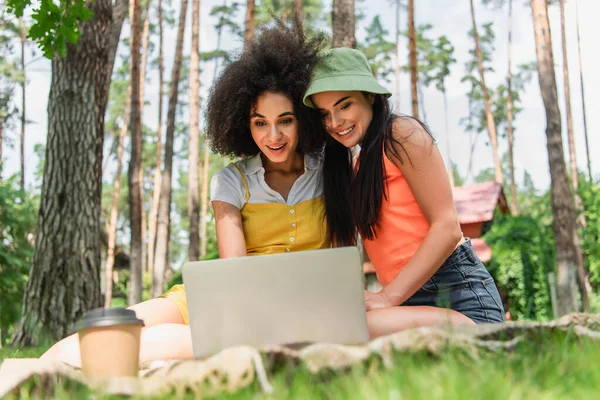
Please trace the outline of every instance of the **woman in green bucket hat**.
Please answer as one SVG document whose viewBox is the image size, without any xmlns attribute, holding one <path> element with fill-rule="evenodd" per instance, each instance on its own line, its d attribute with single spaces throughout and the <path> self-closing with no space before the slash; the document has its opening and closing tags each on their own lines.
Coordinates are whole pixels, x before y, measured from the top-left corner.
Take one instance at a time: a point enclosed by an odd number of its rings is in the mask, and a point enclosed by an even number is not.
<svg viewBox="0 0 600 400">
<path fill-rule="evenodd" d="M 455 207 L 451 187 L 440 152 L 427 128 L 416 119 L 392 113 L 388 100 L 391 93 L 377 82 L 364 55 L 359 51 L 347 48 L 334 48 L 322 53 L 304 97 L 304 104 L 321 112 L 323 125 L 329 136 L 325 150 L 323 174 L 324 196 L 328 228 L 331 239 L 338 246 L 355 245 L 359 233 L 383 288 L 377 293 L 364 291 L 370 330 L 373 337 L 416 326 L 502 322 L 504 318 L 503 306 L 493 279 L 475 253 L 469 239 L 462 235 Z M 353 164 L 351 149 L 358 145 L 361 151 Z"/>
</svg>

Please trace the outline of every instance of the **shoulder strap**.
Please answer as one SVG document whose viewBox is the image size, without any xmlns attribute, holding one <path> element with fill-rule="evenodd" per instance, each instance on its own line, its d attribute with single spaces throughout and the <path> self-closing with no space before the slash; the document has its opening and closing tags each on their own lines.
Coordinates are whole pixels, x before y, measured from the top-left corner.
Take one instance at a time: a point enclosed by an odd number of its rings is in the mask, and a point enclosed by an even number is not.
<svg viewBox="0 0 600 400">
<path fill-rule="evenodd" d="M 245 202 L 248 203 L 250 195 L 248 184 L 244 174 L 243 173 L 239 166 L 234 163 L 229 164 L 234 167 L 238 172 L 239 173 L 243 183 L 245 190 Z"/>
</svg>

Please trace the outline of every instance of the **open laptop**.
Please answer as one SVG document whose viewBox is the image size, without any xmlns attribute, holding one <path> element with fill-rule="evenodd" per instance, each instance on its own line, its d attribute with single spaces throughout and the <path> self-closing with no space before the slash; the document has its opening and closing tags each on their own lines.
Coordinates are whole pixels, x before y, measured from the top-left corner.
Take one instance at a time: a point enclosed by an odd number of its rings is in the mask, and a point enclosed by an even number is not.
<svg viewBox="0 0 600 400">
<path fill-rule="evenodd" d="M 232 346 L 277 344 L 290 345 L 309 342 L 320 342 L 344 344 L 364 344 L 369 340 L 363 290 L 362 266 L 358 249 L 354 247 L 339 248 L 193 262 L 184 264 L 182 272 L 186 292 L 194 355 L 195 358 L 204 358 Z"/>
</svg>

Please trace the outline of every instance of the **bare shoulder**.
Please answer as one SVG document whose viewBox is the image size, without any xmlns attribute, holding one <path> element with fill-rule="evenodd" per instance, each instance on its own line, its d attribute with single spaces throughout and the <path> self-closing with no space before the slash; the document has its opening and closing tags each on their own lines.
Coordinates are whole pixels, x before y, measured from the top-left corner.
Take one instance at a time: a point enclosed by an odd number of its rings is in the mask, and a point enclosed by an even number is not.
<svg viewBox="0 0 600 400">
<path fill-rule="evenodd" d="M 435 143 L 431 135 L 422 123 L 411 117 L 399 116 L 393 121 L 392 128 L 392 137 L 398 142 L 404 146 L 408 144 L 412 146 L 423 148 L 429 148 Z"/>
</svg>

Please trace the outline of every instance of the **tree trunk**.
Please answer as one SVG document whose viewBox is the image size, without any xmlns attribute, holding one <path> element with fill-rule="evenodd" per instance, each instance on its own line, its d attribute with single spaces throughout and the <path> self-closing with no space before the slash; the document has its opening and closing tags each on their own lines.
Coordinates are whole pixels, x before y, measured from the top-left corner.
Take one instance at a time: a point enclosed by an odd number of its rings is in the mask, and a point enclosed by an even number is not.
<svg viewBox="0 0 600 400">
<path fill-rule="evenodd" d="M 420 82 L 417 82 L 418 94 L 418 98 L 420 98 L 420 101 L 418 101 L 418 105 L 420 108 L 422 117 L 422 121 L 426 124 L 427 124 L 427 116 L 425 106 L 424 95 L 422 90 L 422 86 Z"/>
<path fill-rule="evenodd" d="M 199 257 L 199 221 L 200 217 L 199 192 L 199 174 L 198 170 L 199 164 L 199 88 L 200 84 L 199 79 L 199 65 L 200 61 L 199 50 L 200 0 L 193 0 L 192 44 L 190 66 L 190 97 L 189 146 L 189 153 L 188 157 L 189 165 L 188 188 L 188 202 L 189 238 L 188 261 L 196 261 Z"/>
<path fill-rule="evenodd" d="M 332 9 L 332 20 L 333 34 L 332 47 L 347 47 L 356 48 L 355 29 L 354 0 L 333 0 Z"/>
<path fill-rule="evenodd" d="M 2 171 L 3 163 L 2 159 L 3 153 L 3 120 L 4 119 L 0 118 L 0 187 L 2 183 Z M 0 85 L 0 92 L 1 90 L 2 89 Z"/>
<path fill-rule="evenodd" d="M 164 72 L 163 59 L 163 23 L 162 0 L 158 0 L 159 52 L 158 59 L 159 81 L 158 121 L 157 133 L 156 154 L 156 161 L 152 200 L 149 219 L 148 260 L 148 268 L 152 276 L 154 275 L 155 246 L 157 225 L 157 218 L 160 195 L 161 180 L 162 130 L 163 100 Z"/>
<path fill-rule="evenodd" d="M 485 109 L 488 131 L 493 154 L 494 161 L 495 181 L 501 183 L 503 182 L 502 171 L 498 152 L 496 126 L 491 109 L 491 100 L 486 86 L 484 74 L 483 59 L 480 47 L 475 15 L 473 0 L 470 0 L 473 29 L 473 34 L 475 42 L 475 47 L 478 63 L 478 67 L 480 74 L 480 81 L 484 97 Z"/>
<path fill-rule="evenodd" d="M 576 13 L 577 37 L 578 52 L 579 60 L 579 70 L 581 90 L 582 103 L 583 113 L 583 123 L 585 139 L 586 149 L 588 176 L 589 182 L 593 182 L 593 177 L 592 172 L 590 152 L 588 134 L 587 128 L 586 111 L 585 103 L 584 86 L 582 64 L 582 60 L 580 44 L 579 18 L 578 5 L 578 0 L 575 1 Z"/>
<path fill-rule="evenodd" d="M 203 168 L 202 191 L 201 228 L 201 241 L 200 254 L 201 258 L 205 258 L 207 254 L 207 225 L 208 201 L 209 203 L 208 194 L 209 166 L 210 153 L 209 142 L 205 137 L 204 149 L 204 153 Z"/>
<path fill-rule="evenodd" d="M 568 57 L 566 37 L 565 10 L 565 0 L 560 0 L 561 29 L 562 41 L 563 69 L 565 100 L 566 110 L 567 130 L 569 149 L 569 162 L 571 182 L 575 193 L 576 193 L 578 184 L 577 179 L 577 170 L 575 144 L 574 140 L 572 118 L 570 96 L 569 71 L 568 64 Z"/>
<path fill-rule="evenodd" d="M 565 10 L 565 0 L 560 0 L 561 22 L 562 45 L 563 59 L 563 72 L 565 96 L 568 141 L 569 147 L 569 162 L 571 182 L 573 189 L 575 208 L 578 215 L 576 219 L 578 227 L 584 228 L 586 224 L 582 200 L 578 192 L 578 175 L 576 153 L 571 110 L 570 85 L 569 80 L 568 55 L 566 37 Z"/>
<path fill-rule="evenodd" d="M 144 9 L 145 17 L 142 35 L 142 54 L 140 76 L 140 124 L 143 132 L 143 114 L 145 103 L 145 85 L 147 64 L 149 40 L 149 9 L 152 2 L 151 0 L 147 0 L 145 10 Z M 141 162 L 140 173 L 139 179 L 140 183 L 141 213 L 141 230 L 142 236 L 141 246 L 142 250 L 141 263 L 142 272 L 148 271 L 147 254 L 147 245 L 146 241 L 147 237 L 147 222 L 144 195 L 144 173 L 143 162 Z M 142 141 L 141 154 L 141 158 L 143 161 L 143 143 Z"/>
<path fill-rule="evenodd" d="M 409 44 L 409 53 L 411 81 L 412 112 L 414 118 L 419 118 L 418 92 L 417 94 L 418 87 L 417 55 L 416 40 L 416 35 L 414 23 L 414 0 L 409 0 L 408 5 L 408 22 Z"/>
<path fill-rule="evenodd" d="M 546 111 L 546 131 L 548 156 L 551 179 L 551 192 L 558 278 L 559 308 L 559 313 L 563 315 L 577 310 L 574 293 L 578 276 L 580 290 L 585 310 L 589 302 L 584 285 L 584 278 L 577 266 L 581 253 L 578 237 L 575 228 L 575 219 L 564 157 L 561 134 L 561 119 L 558 101 L 551 36 L 547 8 L 547 0 L 531 0 L 531 5 L 533 17 L 539 80 L 543 100 Z"/>
<path fill-rule="evenodd" d="M 100 217 L 102 174 L 101 168 L 104 131 L 104 117 L 108 94 L 109 69 L 107 65 L 109 50 L 108 41 L 112 15 L 111 0 L 97 0 L 87 4 L 95 15 L 90 20 L 80 25 L 81 37 L 76 45 L 68 45 L 65 59 L 56 55 L 52 61 L 52 76 L 48 105 L 48 132 L 41 200 L 38 218 L 35 251 L 23 303 L 21 324 L 14 334 L 13 345 L 20 347 L 36 345 L 47 333 L 56 341 L 68 334 L 72 324 L 88 310 L 103 305 L 100 287 L 101 244 L 100 237 Z"/>
<path fill-rule="evenodd" d="M 512 215 L 518 215 L 518 201 L 514 165 L 514 143 L 513 120 L 513 109 L 512 86 L 512 35 L 513 24 L 512 23 L 512 0 L 509 0 L 508 33 L 508 47 L 507 51 L 508 55 L 507 91 L 507 120 L 508 142 L 509 163 L 511 192 L 511 202 L 510 206 Z"/>
<path fill-rule="evenodd" d="M 396 39 L 395 50 L 395 60 L 394 70 L 395 74 L 396 94 L 396 113 L 400 113 L 400 99 L 401 95 L 400 84 L 400 40 L 401 36 L 400 25 L 400 16 L 401 2 L 400 0 L 396 0 L 396 26 L 395 35 Z"/>
<path fill-rule="evenodd" d="M 294 0 L 294 14 L 301 18 L 302 16 L 302 0 Z"/>
<path fill-rule="evenodd" d="M 447 96 L 445 86 L 443 86 L 442 95 L 443 93 L 444 107 L 445 129 L 447 152 L 447 158 L 448 172 L 451 185 L 453 187 L 455 186 L 453 166 L 452 166 L 450 146 L 449 128 L 448 117 L 448 111 Z"/>
<path fill-rule="evenodd" d="M 109 78 L 107 82 L 107 91 L 110 91 L 110 81 L 111 77 L 123 23 L 129 11 L 129 2 L 125 0 L 117 0 L 112 10 L 113 22 L 109 36 L 108 64 L 107 62 Z M 118 219 L 118 204 L 116 218 L 114 225 L 114 231 L 115 239 L 112 248 L 112 261 L 109 266 L 109 261 L 111 257 L 110 234 L 113 228 L 112 222 L 109 223 L 107 229 L 108 235 L 108 239 L 107 243 L 108 251 L 107 259 L 105 263 L 105 278 L 106 284 L 104 298 L 105 307 L 109 307 L 112 300 L 114 255 L 116 246 L 116 222 Z M 123 126 L 120 133 L 124 137 L 127 133 L 129 121 L 129 110 L 131 101 L 129 91 L 124 116 Z M 119 150 L 117 147 L 118 169 L 121 168 L 121 172 L 118 173 L 119 177 L 115 182 L 120 188 L 120 177 L 122 170 L 122 156 L 119 160 Z M 112 221 L 112 208 L 109 219 Z M 114 189 L 113 191 L 113 208 L 114 206 Z M 121 146 L 121 154 L 122 152 L 122 144 Z"/>
<path fill-rule="evenodd" d="M 25 191 L 25 135 L 26 113 L 26 83 L 25 56 L 25 46 L 26 40 L 25 35 L 25 31 L 22 19 L 21 17 L 19 20 L 19 33 L 21 45 L 21 59 L 22 73 L 23 73 L 21 86 L 22 90 L 22 99 L 21 122 L 20 152 L 21 164 L 21 176 L 20 185 L 22 190 Z"/>
<path fill-rule="evenodd" d="M 246 50 L 254 34 L 255 18 L 255 0 L 247 0 L 247 10 L 245 20 L 244 42 Z"/>
<path fill-rule="evenodd" d="M 129 0 L 115 0 L 115 4 L 112 8 L 112 27 L 111 25 L 108 41 L 108 60 L 107 65 L 109 78 L 106 84 L 107 85 L 106 90 L 109 94 L 112 73 L 119 43 L 123 23 L 129 12 Z"/>
<path fill-rule="evenodd" d="M 140 0 L 131 0 L 130 7 L 131 35 L 130 54 L 130 76 L 131 98 L 130 124 L 131 134 L 131 153 L 128 176 L 129 192 L 130 227 L 131 236 L 130 255 L 129 300 L 129 305 L 140 303 L 142 298 L 142 210 L 140 173 L 141 161 L 142 138 L 140 112 L 140 43 L 141 35 Z"/>
<path fill-rule="evenodd" d="M 168 251 L 170 224 L 171 194 L 171 185 L 173 157 L 173 148 L 175 125 L 175 115 L 178 98 L 178 89 L 181 71 L 183 42 L 188 1 L 182 0 L 179 20 L 174 63 L 170 85 L 165 148 L 165 165 L 162 173 L 158 217 L 157 233 L 154 271 L 153 276 L 153 297 L 160 295 L 163 290 L 165 273 L 168 262 Z"/>
<path fill-rule="evenodd" d="M 118 221 L 118 211 L 122 166 L 122 158 L 124 143 L 124 139 L 128 131 L 129 117 L 129 112 L 131 104 L 131 84 L 128 91 L 123 122 L 119 135 L 117 153 L 117 169 L 115 177 L 112 195 L 112 202 L 110 216 L 110 220 L 107 234 L 108 238 L 107 242 L 108 252 L 105 264 L 105 283 L 104 306 L 107 308 L 111 306 L 113 289 L 113 271 L 115 255 L 117 225 Z"/>
</svg>

